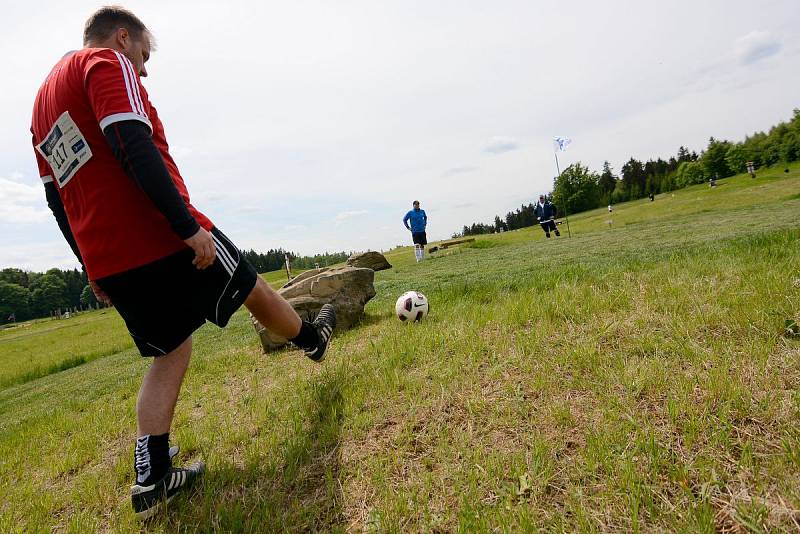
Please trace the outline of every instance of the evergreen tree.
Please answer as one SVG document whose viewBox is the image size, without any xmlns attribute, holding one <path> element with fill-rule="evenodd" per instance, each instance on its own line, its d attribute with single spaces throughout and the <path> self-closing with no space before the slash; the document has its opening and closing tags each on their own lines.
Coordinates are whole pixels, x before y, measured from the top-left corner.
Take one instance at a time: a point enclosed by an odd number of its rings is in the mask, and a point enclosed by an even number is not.
<svg viewBox="0 0 800 534">
<path fill-rule="evenodd" d="M 598 185 L 601 193 L 605 199 L 602 203 L 605 204 L 610 200 L 610 196 L 616 187 L 617 178 L 614 176 L 613 171 L 608 161 L 605 161 L 603 165 L 603 170 L 598 180 Z"/>
<path fill-rule="evenodd" d="M 622 166 L 622 177 L 623 189 L 625 196 L 625 200 L 630 200 L 640 198 L 644 195 L 646 184 L 646 177 L 642 163 L 634 158 L 632 158 Z"/>
</svg>

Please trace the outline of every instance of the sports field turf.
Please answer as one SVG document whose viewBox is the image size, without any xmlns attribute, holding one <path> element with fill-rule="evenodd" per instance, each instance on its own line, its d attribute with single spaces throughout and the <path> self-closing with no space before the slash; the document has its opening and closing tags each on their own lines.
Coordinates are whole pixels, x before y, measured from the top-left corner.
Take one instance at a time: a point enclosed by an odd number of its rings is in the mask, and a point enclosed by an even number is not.
<svg viewBox="0 0 800 534">
<path fill-rule="evenodd" d="M 396 268 L 376 274 L 377 293 L 361 326 L 338 336 L 326 363 L 317 366 L 293 350 L 263 356 L 246 313 L 239 311 L 225 331 L 209 325 L 197 332 L 194 359 L 179 401 L 173 435 L 184 461 L 202 456 L 210 470 L 193 491 L 174 500 L 167 511 L 144 525 L 136 523 L 129 504 L 136 391 L 147 362 L 136 354 L 116 314 L 96 312 L 64 321 L 42 321 L 0 333 L 0 532 L 61 531 L 418 531 L 798 531 L 800 524 L 800 342 L 783 334 L 783 321 L 800 316 L 800 166 L 785 175 L 780 168 L 719 181 L 719 187 L 698 186 L 616 206 L 612 215 L 603 209 L 570 218 L 573 236 L 545 241 L 538 227 L 478 238 L 476 243 L 442 251 L 418 265 L 409 246 L 386 254 Z M 408 325 L 393 318 L 394 298 L 412 288 L 427 294 L 433 309 L 425 323 Z"/>
</svg>

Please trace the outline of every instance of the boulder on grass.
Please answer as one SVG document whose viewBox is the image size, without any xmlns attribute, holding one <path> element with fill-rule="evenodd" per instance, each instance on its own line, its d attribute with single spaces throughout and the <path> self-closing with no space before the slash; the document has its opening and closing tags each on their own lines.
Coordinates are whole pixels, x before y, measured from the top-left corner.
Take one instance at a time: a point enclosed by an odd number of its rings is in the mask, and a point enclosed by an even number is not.
<svg viewBox="0 0 800 534">
<path fill-rule="evenodd" d="M 279 294 L 284 297 L 304 320 L 312 320 L 324 304 L 330 303 L 335 307 L 337 318 L 337 330 L 348 329 L 357 323 L 363 315 L 365 304 L 375 296 L 374 281 L 374 271 L 369 268 L 346 267 L 315 269 L 303 273 L 278 290 Z M 287 344 L 287 340 L 269 331 L 251 315 L 251 319 L 258 334 L 265 352 L 273 351 Z"/>
<path fill-rule="evenodd" d="M 374 271 L 384 270 L 392 268 L 392 266 L 381 253 L 374 251 L 366 251 L 368 252 L 353 254 L 346 262 L 347 266 L 366 268 L 372 269 Z"/>
</svg>

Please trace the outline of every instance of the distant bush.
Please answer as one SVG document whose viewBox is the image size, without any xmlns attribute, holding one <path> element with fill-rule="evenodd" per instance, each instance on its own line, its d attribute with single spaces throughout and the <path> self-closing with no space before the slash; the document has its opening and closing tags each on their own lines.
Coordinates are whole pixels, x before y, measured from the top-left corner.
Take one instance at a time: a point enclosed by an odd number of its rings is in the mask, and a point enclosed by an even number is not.
<svg viewBox="0 0 800 534">
<path fill-rule="evenodd" d="M 686 187 L 690 185 L 704 183 L 706 180 L 706 171 L 703 165 L 699 162 L 684 162 L 680 164 L 676 173 L 676 177 L 675 181 L 677 186 L 681 188 Z"/>
</svg>

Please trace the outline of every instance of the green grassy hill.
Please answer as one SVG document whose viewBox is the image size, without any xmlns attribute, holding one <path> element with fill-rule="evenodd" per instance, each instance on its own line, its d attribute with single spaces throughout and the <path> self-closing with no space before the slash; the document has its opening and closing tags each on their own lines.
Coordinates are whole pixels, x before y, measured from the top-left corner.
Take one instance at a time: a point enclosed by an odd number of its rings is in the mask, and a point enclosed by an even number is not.
<svg viewBox="0 0 800 534">
<path fill-rule="evenodd" d="M 45 321 L 0 332 L 0 519 L 0 532 L 61 531 L 381 531 L 620 531 L 797 531 L 800 517 L 800 341 L 784 336 L 783 321 L 800 316 L 800 167 L 785 175 L 780 169 L 721 180 L 719 187 L 698 186 L 626 204 L 571 217 L 572 238 L 546 240 L 538 227 L 478 238 L 474 243 L 440 251 L 418 265 L 409 246 L 386 254 L 395 269 L 376 273 L 377 293 L 361 326 L 337 336 L 327 362 L 317 366 L 294 350 L 264 356 L 245 312 L 238 312 L 225 331 L 209 325 L 196 334 L 195 354 L 178 406 L 172 440 L 181 445 L 183 461 L 202 456 L 210 470 L 193 492 L 172 502 L 169 511 L 141 527 L 134 519 L 126 497 L 131 479 L 135 397 L 146 362 L 136 354 L 116 314 L 88 314 L 66 321 Z M 393 318 L 393 300 L 409 288 L 427 293 L 433 312 L 424 323 L 407 325 Z M 76 366 L 58 371 L 70 358 Z"/>
</svg>

